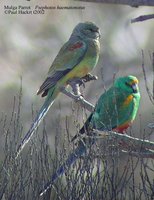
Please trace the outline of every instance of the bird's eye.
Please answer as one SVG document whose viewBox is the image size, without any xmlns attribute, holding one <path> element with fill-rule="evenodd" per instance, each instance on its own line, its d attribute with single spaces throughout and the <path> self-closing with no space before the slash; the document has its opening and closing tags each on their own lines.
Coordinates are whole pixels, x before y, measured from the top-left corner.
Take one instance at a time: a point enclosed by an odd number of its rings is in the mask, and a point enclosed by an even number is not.
<svg viewBox="0 0 154 200">
<path fill-rule="evenodd" d="M 89 31 L 94 32 L 94 30 L 93 29 L 89 29 Z"/>
</svg>

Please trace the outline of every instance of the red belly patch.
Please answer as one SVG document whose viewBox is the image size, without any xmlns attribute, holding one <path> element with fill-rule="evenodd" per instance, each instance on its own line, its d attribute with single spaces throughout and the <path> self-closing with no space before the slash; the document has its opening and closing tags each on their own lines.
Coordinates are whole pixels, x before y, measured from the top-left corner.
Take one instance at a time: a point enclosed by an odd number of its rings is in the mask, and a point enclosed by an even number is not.
<svg viewBox="0 0 154 200">
<path fill-rule="evenodd" d="M 114 129 L 113 130 L 113 131 L 121 133 L 125 133 L 123 132 L 132 124 L 130 123 L 126 123 L 122 125 L 121 125 Z"/>
</svg>

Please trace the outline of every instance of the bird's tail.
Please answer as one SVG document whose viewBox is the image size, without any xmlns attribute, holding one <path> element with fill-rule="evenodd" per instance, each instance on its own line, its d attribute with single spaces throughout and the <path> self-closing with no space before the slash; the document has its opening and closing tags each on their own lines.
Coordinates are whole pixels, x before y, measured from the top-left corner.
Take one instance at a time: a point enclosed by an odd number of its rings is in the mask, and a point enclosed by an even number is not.
<svg viewBox="0 0 154 200">
<path fill-rule="evenodd" d="M 56 97 L 57 96 L 54 91 L 55 91 L 55 88 L 52 89 L 51 88 L 46 99 L 43 105 L 37 115 L 29 130 L 22 140 L 18 147 L 15 155 L 15 159 L 17 158 L 25 146 L 29 141 L 33 135 L 35 130 L 36 130 L 43 118 L 44 118 L 50 107 L 53 104 Z"/>
<path fill-rule="evenodd" d="M 59 176 L 63 175 L 66 170 L 69 169 L 72 164 L 85 153 L 87 148 L 86 149 L 86 145 L 85 142 L 80 140 L 78 145 L 76 149 L 75 148 L 74 152 L 69 155 L 67 159 L 58 169 L 52 176 L 50 181 L 45 185 L 43 189 L 40 193 L 40 197 L 41 196 L 49 190 L 52 186 Z"/>
</svg>

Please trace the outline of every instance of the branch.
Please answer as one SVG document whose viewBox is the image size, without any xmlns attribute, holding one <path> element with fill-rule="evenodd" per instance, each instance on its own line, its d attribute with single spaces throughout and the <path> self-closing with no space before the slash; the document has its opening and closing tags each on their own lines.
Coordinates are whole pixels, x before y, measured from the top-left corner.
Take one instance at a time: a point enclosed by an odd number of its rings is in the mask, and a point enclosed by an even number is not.
<svg viewBox="0 0 154 200">
<path fill-rule="evenodd" d="M 151 150 L 147 150 L 144 152 L 139 151 L 141 152 L 128 151 L 124 150 L 121 149 L 120 153 L 119 150 L 118 152 L 119 148 L 118 150 L 113 152 L 114 151 L 109 152 L 109 153 L 104 155 L 104 151 L 102 156 L 100 153 L 93 156 L 95 158 L 101 158 L 101 160 L 103 156 L 103 158 L 107 157 L 112 156 L 127 155 L 128 157 L 128 155 L 133 157 L 142 158 L 149 158 L 154 159 L 154 152 L 149 151 Z"/>
<path fill-rule="evenodd" d="M 88 73 L 87 75 L 82 78 L 75 78 L 68 81 L 68 83 L 72 88 L 72 92 L 68 91 L 66 87 L 62 87 L 61 90 L 61 92 L 65 94 L 67 96 L 71 98 L 77 102 L 81 104 L 80 105 L 89 111 L 92 112 L 94 111 L 94 106 L 92 104 L 85 100 L 81 94 L 80 90 L 80 86 L 83 85 L 85 88 L 85 83 L 95 80 L 99 79 L 96 77 L 98 76 L 91 75 L 93 74 Z"/>
<path fill-rule="evenodd" d="M 131 23 L 141 22 L 146 20 L 153 19 L 154 18 L 154 14 L 151 14 L 147 15 L 142 15 L 138 17 L 131 20 Z"/>
<path fill-rule="evenodd" d="M 65 88 L 62 88 L 61 91 L 62 93 L 71 98 L 77 102 L 80 103 L 81 107 L 83 107 L 89 111 L 89 112 L 93 112 L 94 110 L 94 106 L 83 98 L 81 95 L 76 95 L 73 93 L 69 91 Z"/>
<path fill-rule="evenodd" d="M 113 4 L 117 4 L 128 5 L 133 7 L 144 6 L 154 6 L 154 1 L 152 0 L 74 0 L 76 1 L 91 2 L 98 3 Z"/>
<path fill-rule="evenodd" d="M 150 91 L 148 84 L 147 75 L 146 74 L 144 60 L 144 51 L 143 50 L 141 51 L 142 57 L 142 69 L 145 83 L 145 87 L 150 100 L 153 105 L 154 105 L 154 99 L 153 92 Z M 154 60 L 154 57 L 153 58 Z M 154 85 L 154 82 L 153 83 Z M 153 89 L 154 91 L 154 88 Z"/>
<path fill-rule="evenodd" d="M 150 158 L 154 159 L 154 154 L 153 150 L 152 152 L 149 150 L 148 150 L 144 152 L 131 152 L 133 151 L 129 152 L 122 150 L 122 152 L 120 153 L 125 154 L 135 157 L 136 157 L 140 158 L 138 157 L 143 158 Z"/>
<path fill-rule="evenodd" d="M 93 130 L 91 134 L 90 132 L 90 136 L 85 136 L 83 137 L 88 139 L 92 137 L 93 138 L 100 140 L 100 139 L 105 140 L 112 141 L 111 144 L 118 144 L 119 149 L 122 153 L 126 153 L 129 155 L 131 155 L 137 157 L 150 158 L 154 159 L 154 142 L 148 141 L 150 140 L 145 140 L 133 137 L 126 134 L 123 134 L 111 131 L 103 131 Z"/>
</svg>

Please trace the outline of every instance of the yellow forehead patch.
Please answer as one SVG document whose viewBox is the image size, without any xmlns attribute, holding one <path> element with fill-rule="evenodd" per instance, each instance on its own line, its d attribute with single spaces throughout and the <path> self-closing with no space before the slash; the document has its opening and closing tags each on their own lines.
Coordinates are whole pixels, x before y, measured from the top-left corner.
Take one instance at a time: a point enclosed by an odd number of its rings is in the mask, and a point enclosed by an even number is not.
<svg viewBox="0 0 154 200">
<path fill-rule="evenodd" d="M 130 82 L 131 86 L 133 84 L 138 84 L 139 80 L 138 82 L 138 79 L 135 79 Z"/>
</svg>

